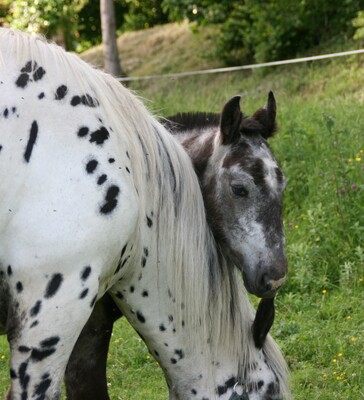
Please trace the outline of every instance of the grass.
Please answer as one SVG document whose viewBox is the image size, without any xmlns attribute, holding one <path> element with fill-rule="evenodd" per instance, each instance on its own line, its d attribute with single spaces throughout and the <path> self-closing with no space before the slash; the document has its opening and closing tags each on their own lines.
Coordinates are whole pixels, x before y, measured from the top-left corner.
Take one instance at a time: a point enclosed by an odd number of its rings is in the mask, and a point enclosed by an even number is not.
<svg viewBox="0 0 364 400">
<path fill-rule="evenodd" d="M 132 89 L 148 100 L 147 104 L 156 114 L 165 116 L 180 111 L 220 111 L 224 103 L 235 94 L 242 95 L 242 108 L 248 115 L 264 103 L 269 89 L 274 91 L 278 105 L 279 131 L 271 146 L 289 181 L 285 196 L 285 211 L 284 215 L 289 265 L 289 280 L 277 298 L 277 314 L 272 333 L 284 352 L 291 370 L 294 400 L 364 400 L 364 374 L 361 367 L 364 357 L 364 103 L 364 56 L 354 56 L 333 60 L 261 70 L 254 73 L 242 72 L 174 79 L 165 79 L 131 84 Z M 148 32 L 130 33 L 122 38 L 125 53 L 134 61 L 133 75 L 171 72 L 217 66 L 218 62 L 210 58 L 212 32 L 199 33 L 206 36 L 196 48 L 198 40 L 191 35 L 186 26 L 170 25 L 164 29 L 159 27 Z M 112 399 L 131 400 L 135 399 L 154 400 L 168 398 L 162 373 L 140 339 L 125 321 L 118 321 L 113 335 L 108 363 L 110 395 Z M 5 395 L 8 379 L 9 354 L 6 340 L 3 336 L 0 340 L 0 397 Z M 157 46 L 148 50 L 141 46 L 150 40 Z M 354 48 L 355 43 L 348 41 L 346 49 Z M 331 43 L 329 51 L 322 49 L 322 53 L 336 51 Z M 173 52 L 173 57 L 167 57 L 168 50 Z M 341 42 L 338 47 L 345 48 Z"/>
</svg>

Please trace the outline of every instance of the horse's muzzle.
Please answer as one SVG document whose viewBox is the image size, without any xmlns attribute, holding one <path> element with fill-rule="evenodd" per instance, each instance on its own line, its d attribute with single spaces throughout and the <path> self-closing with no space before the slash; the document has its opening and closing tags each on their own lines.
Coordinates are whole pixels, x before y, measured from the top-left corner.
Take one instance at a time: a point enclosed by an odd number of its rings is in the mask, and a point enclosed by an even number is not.
<svg viewBox="0 0 364 400">
<path fill-rule="evenodd" d="M 274 297 L 278 290 L 284 283 L 287 277 L 286 273 L 287 269 L 286 268 L 279 274 L 276 273 L 271 275 L 268 273 L 264 273 L 258 277 L 255 287 L 254 293 L 257 297 L 264 298 L 269 298 Z"/>
</svg>

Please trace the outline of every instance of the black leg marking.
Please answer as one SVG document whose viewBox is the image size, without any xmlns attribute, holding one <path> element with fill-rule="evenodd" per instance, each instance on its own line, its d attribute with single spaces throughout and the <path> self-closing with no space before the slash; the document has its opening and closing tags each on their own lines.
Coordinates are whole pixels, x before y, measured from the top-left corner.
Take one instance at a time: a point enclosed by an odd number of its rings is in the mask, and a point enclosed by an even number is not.
<svg viewBox="0 0 364 400">
<path fill-rule="evenodd" d="M 93 308 L 95 304 L 97 299 L 97 294 L 92 300 L 90 304 L 90 307 Z"/>
<path fill-rule="evenodd" d="M 33 121 L 31 128 L 29 137 L 26 149 L 24 154 L 24 158 L 26 162 L 29 162 L 37 137 L 38 133 L 38 125 L 36 121 Z"/>
<path fill-rule="evenodd" d="M 31 353 L 31 360 L 35 362 L 39 362 L 53 354 L 56 350 L 55 348 L 46 349 L 42 350 L 35 348 L 34 348 Z"/>
<path fill-rule="evenodd" d="M 39 299 L 33 307 L 32 307 L 30 311 L 30 315 L 31 317 L 35 317 L 40 311 L 42 302 Z"/>
<path fill-rule="evenodd" d="M 37 400 L 45 400 L 45 397 L 46 393 L 50 386 L 52 381 L 49 374 L 44 374 L 40 383 L 35 386 L 35 391 L 34 389 L 33 397 L 38 396 L 36 399 Z"/>
<path fill-rule="evenodd" d="M 136 314 L 138 319 L 141 323 L 145 323 L 146 320 L 142 313 L 139 311 L 138 310 Z"/>
<path fill-rule="evenodd" d="M 28 366 L 28 362 L 24 362 L 19 366 L 18 375 L 19 379 L 21 388 L 24 390 L 22 391 L 26 391 L 29 383 L 30 377 L 26 372 Z"/>
<path fill-rule="evenodd" d="M 79 299 L 82 299 L 86 297 L 88 293 L 89 289 L 85 288 L 87 289 L 83 290 L 79 296 Z"/>
<path fill-rule="evenodd" d="M 45 347 L 54 347 L 60 340 L 61 339 L 57 336 L 53 336 L 55 337 L 52 337 L 45 339 L 41 342 L 40 341 L 40 346 L 44 348 Z"/>
<path fill-rule="evenodd" d="M 21 293 L 23 290 L 23 286 L 21 282 L 20 281 L 16 283 L 16 289 L 18 293 Z"/>
<path fill-rule="evenodd" d="M 23 353 L 27 353 L 31 351 L 31 349 L 29 347 L 25 346 L 19 346 L 18 349 L 19 352 Z"/>
</svg>

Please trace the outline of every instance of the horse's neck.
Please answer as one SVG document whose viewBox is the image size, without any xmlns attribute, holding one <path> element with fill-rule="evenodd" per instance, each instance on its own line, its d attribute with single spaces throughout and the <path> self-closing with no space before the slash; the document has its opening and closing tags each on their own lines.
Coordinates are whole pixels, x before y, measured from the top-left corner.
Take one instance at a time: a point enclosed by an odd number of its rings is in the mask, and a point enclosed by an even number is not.
<svg viewBox="0 0 364 400">
<path fill-rule="evenodd" d="M 217 126 L 212 126 L 203 128 L 196 130 L 188 130 L 175 134 L 175 136 L 185 149 L 189 155 L 191 159 L 200 182 L 205 171 L 208 161 L 211 156 L 213 152 L 214 145 L 214 141 L 218 130 Z"/>
<path fill-rule="evenodd" d="M 152 240 L 144 242 L 145 250 L 141 262 L 136 264 L 134 273 L 131 279 L 124 279 L 110 290 L 115 300 L 126 317 L 146 343 L 150 352 L 162 367 L 170 388 L 170 399 L 182 400 L 197 398 L 227 400 L 231 397 L 232 386 L 221 396 L 217 395 L 218 387 L 224 387 L 226 382 L 233 377 L 238 376 L 238 361 L 229 359 L 226 354 L 226 348 L 220 348 L 213 356 L 209 348 L 210 335 L 200 332 L 198 326 L 191 331 L 184 306 L 177 306 L 175 294 L 166 282 L 162 252 L 154 246 Z M 197 337 L 196 343 L 192 343 L 191 337 Z"/>
</svg>

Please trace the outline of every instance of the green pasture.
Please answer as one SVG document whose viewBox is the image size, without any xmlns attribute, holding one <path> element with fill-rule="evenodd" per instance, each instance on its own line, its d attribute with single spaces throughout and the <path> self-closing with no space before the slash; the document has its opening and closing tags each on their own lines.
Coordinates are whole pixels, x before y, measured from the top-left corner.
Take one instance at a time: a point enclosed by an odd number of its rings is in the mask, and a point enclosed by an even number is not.
<svg viewBox="0 0 364 400">
<path fill-rule="evenodd" d="M 278 105 L 279 132 L 271 142 L 276 156 L 285 172 L 288 182 L 285 197 L 285 211 L 284 215 L 289 265 L 289 278 L 285 287 L 277 296 L 277 314 L 272 333 L 284 352 L 291 371 L 294 400 L 359 400 L 364 398 L 364 161 L 364 56 L 354 56 L 345 58 L 287 67 L 279 67 L 253 73 L 244 72 L 144 82 L 130 85 L 141 96 L 149 100 L 146 105 L 158 115 L 165 116 L 180 111 L 219 111 L 230 97 L 237 94 L 242 94 L 242 108 L 248 115 L 264 104 L 268 91 L 273 89 Z M 108 363 L 108 379 L 111 398 L 126 400 L 159 400 L 168 398 L 161 371 L 140 339 L 124 321 L 119 321 L 113 334 Z M 0 397 L 5 395 L 9 380 L 9 351 L 5 337 L 0 337 Z"/>
</svg>

